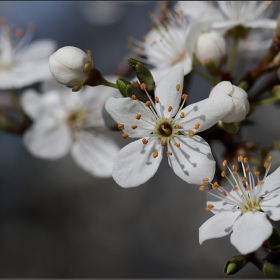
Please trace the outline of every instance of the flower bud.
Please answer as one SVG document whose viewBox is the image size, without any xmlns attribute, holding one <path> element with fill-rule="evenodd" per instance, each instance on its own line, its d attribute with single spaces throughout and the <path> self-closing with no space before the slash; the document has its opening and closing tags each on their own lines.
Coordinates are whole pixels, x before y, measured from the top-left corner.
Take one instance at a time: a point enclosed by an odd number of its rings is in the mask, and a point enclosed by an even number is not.
<svg viewBox="0 0 280 280">
<path fill-rule="evenodd" d="M 70 46 L 67 46 L 59 49 L 49 57 L 49 64 L 50 70 L 54 78 L 60 83 L 72 88 L 81 88 L 88 77 L 88 75 L 94 66 L 92 60 L 85 52 L 78 48 Z"/>
<path fill-rule="evenodd" d="M 196 42 L 195 55 L 199 62 L 208 69 L 208 67 L 210 72 L 220 67 L 224 61 L 226 56 L 226 43 L 223 37 L 218 33 L 214 31 L 213 31 L 205 33 L 201 33 L 198 37 Z"/>
<path fill-rule="evenodd" d="M 238 255 L 231 258 L 226 264 L 223 271 L 225 273 L 223 274 L 231 275 L 236 273 L 240 270 L 246 265 L 248 261 L 246 257 L 242 255 Z"/>
<path fill-rule="evenodd" d="M 224 81 L 219 83 L 214 87 L 210 93 L 209 98 L 219 95 L 222 98 L 231 98 L 232 102 L 233 102 L 233 106 L 230 112 L 222 119 L 221 120 L 222 122 L 227 123 L 239 122 L 245 119 L 246 116 L 249 111 L 250 107 L 248 100 L 248 96 L 246 92 L 241 88 L 233 85 L 228 81 Z"/>
</svg>

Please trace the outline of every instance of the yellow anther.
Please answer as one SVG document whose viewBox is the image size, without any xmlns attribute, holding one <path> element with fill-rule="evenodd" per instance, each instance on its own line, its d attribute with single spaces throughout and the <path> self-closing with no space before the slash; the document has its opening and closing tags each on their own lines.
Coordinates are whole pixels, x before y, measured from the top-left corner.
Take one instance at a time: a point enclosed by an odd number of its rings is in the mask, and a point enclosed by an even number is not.
<svg viewBox="0 0 280 280">
<path fill-rule="evenodd" d="M 210 204 L 208 205 L 207 205 L 205 209 L 207 210 L 205 211 L 209 211 L 215 206 Z"/>
<path fill-rule="evenodd" d="M 196 134 L 192 131 L 193 130 L 189 131 L 188 135 L 191 137 L 192 137 Z"/>
<path fill-rule="evenodd" d="M 138 46 L 137 49 L 139 52 L 143 52 L 144 49 L 142 47 Z"/>
<path fill-rule="evenodd" d="M 142 138 L 142 143 L 145 144 L 149 143 L 148 142 L 148 140 L 144 138 L 143 140 Z"/>
<path fill-rule="evenodd" d="M 169 112 L 173 111 L 172 110 L 172 106 L 169 106 L 168 109 Z"/>
<path fill-rule="evenodd" d="M 246 157 L 243 159 L 244 163 L 247 163 L 248 161 L 248 157 Z"/>
<path fill-rule="evenodd" d="M 158 103 L 159 103 L 159 98 L 157 97 L 155 97 L 155 102 Z"/>
<path fill-rule="evenodd" d="M 227 196 L 226 191 L 223 191 L 221 192 L 223 196 Z"/>
<path fill-rule="evenodd" d="M 237 171 L 238 169 L 239 168 L 235 165 L 232 165 L 232 169 L 233 171 Z"/>
<path fill-rule="evenodd" d="M 158 156 L 158 152 L 154 152 L 153 155 L 154 159 L 155 158 Z"/>
<path fill-rule="evenodd" d="M 250 170 L 249 167 L 246 167 L 245 169 L 246 173 L 249 173 Z"/>
<path fill-rule="evenodd" d="M 202 184 L 199 188 L 200 191 L 204 191 L 205 190 L 205 186 L 203 185 Z"/>
<path fill-rule="evenodd" d="M 225 159 L 222 164 L 223 166 L 227 166 L 227 161 Z"/>
<path fill-rule="evenodd" d="M 131 97 L 133 100 L 137 100 L 137 99 L 136 95 L 132 95 Z"/>
<path fill-rule="evenodd" d="M 144 104 L 148 107 L 151 106 L 151 102 L 149 101 L 148 101 Z"/>
<path fill-rule="evenodd" d="M 165 141 L 162 140 L 161 142 L 161 146 L 165 146 Z"/>
<path fill-rule="evenodd" d="M 135 39 L 131 36 L 130 36 L 126 39 L 130 42 L 133 42 L 134 40 Z"/>
<path fill-rule="evenodd" d="M 238 162 L 242 162 L 243 160 L 243 156 L 238 156 Z"/>
<path fill-rule="evenodd" d="M 248 181 L 246 177 L 243 177 L 241 181 L 244 183 Z"/>
<path fill-rule="evenodd" d="M 180 84 L 177 84 L 176 86 L 176 90 L 179 91 L 180 89 Z"/>
<path fill-rule="evenodd" d="M 200 126 L 200 124 L 198 122 L 196 125 L 195 123 L 194 129 L 198 129 Z"/>
<path fill-rule="evenodd" d="M 181 129 L 182 127 L 181 126 L 177 124 L 178 125 L 175 125 L 176 130 L 177 129 Z"/>
<path fill-rule="evenodd" d="M 258 180 L 257 185 L 262 185 L 263 183 L 263 181 L 259 181 Z"/>
<path fill-rule="evenodd" d="M 180 147 L 180 143 L 176 143 L 175 141 L 174 145 L 177 147 Z"/>
<path fill-rule="evenodd" d="M 219 185 L 216 181 L 212 186 L 213 191 L 214 190 L 218 190 L 219 186 Z"/>
<path fill-rule="evenodd" d="M 264 168 L 266 168 L 266 169 L 271 165 L 267 162 L 264 163 Z"/>
<path fill-rule="evenodd" d="M 237 185 L 236 187 L 235 185 L 233 188 L 234 191 L 237 191 L 238 189 Z"/>
<path fill-rule="evenodd" d="M 188 95 L 186 94 L 182 94 L 182 99 L 184 99 L 186 101 L 188 99 Z"/>
<path fill-rule="evenodd" d="M 226 172 L 224 171 L 221 172 L 221 177 L 226 177 Z"/>
<path fill-rule="evenodd" d="M 124 128 L 124 124 L 118 124 L 118 128 L 119 130 L 123 130 Z"/>
<path fill-rule="evenodd" d="M 171 156 L 172 154 L 172 152 L 168 151 L 166 153 Z"/>
<path fill-rule="evenodd" d="M 248 192 L 251 188 L 249 184 L 247 186 L 246 184 L 246 189 Z"/>
<path fill-rule="evenodd" d="M 137 127 L 137 125 L 134 125 L 131 127 L 134 131 Z"/>
<path fill-rule="evenodd" d="M 260 173 L 259 171 L 255 171 L 254 173 L 256 176 L 261 174 Z"/>
<path fill-rule="evenodd" d="M 123 136 L 122 137 L 125 139 L 129 137 L 129 135 L 125 133 L 121 135 Z"/>
<path fill-rule="evenodd" d="M 140 84 L 140 88 L 141 90 L 145 90 L 147 86 L 145 85 L 147 84 L 144 83 Z"/>
<path fill-rule="evenodd" d="M 182 112 L 181 111 L 180 118 L 184 118 L 185 116 L 186 115 Z"/>
<path fill-rule="evenodd" d="M 203 184 L 209 184 L 210 183 L 208 178 L 204 178 L 203 180 Z"/>
<path fill-rule="evenodd" d="M 273 161 L 272 160 L 272 156 L 269 156 L 268 159 L 269 162 Z"/>
</svg>

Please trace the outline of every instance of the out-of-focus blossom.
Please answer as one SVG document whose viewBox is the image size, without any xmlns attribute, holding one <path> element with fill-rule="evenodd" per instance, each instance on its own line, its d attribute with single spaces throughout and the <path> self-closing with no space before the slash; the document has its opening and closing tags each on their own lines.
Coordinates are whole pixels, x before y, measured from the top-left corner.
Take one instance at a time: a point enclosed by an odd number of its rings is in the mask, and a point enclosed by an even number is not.
<svg viewBox="0 0 280 280">
<path fill-rule="evenodd" d="M 34 27 L 31 24 L 25 34 L 20 30 L 15 30 L 4 23 L 0 26 L 0 89 L 22 88 L 38 82 L 44 81 L 51 78 L 51 76 L 48 65 L 48 57 L 56 49 L 56 44 L 53 40 L 43 39 L 30 42 L 33 36 Z"/>
<path fill-rule="evenodd" d="M 263 242 L 269 238 L 273 229 L 272 224 L 268 221 L 267 216 L 275 221 L 280 220 L 280 167 L 268 176 L 271 158 L 265 164 L 266 172 L 262 180 L 259 179 L 259 172 L 252 173 L 247 158 L 238 157 L 239 162 L 242 164 L 243 176 L 241 177 L 237 172 L 238 167 L 235 164 L 232 169 L 228 168 L 232 178 L 228 178 L 225 171 L 222 172 L 222 177 L 226 177 L 230 184 L 228 187 L 222 187 L 217 183 L 211 184 L 212 190 L 208 191 L 207 198 L 207 205 L 206 210 L 213 212 L 216 215 L 212 217 L 201 226 L 199 230 L 199 240 L 200 244 L 209 239 L 222 237 L 231 234 L 230 238 L 231 242 L 238 250 L 242 254 L 247 254 L 255 251 L 262 246 Z M 223 166 L 228 166 L 224 160 Z M 205 188 L 201 185 L 200 190 Z M 204 182 L 208 183 L 206 177 Z"/>
<path fill-rule="evenodd" d="M 228 81 L 223 81 L 218 84 L 214 87 L 210 93 L 209 98 L 218 97 L 222 99 L 231 99 L 233 106 L 229 113 L 220 120 L 226 123 L 239 122 L 245 119 L 246 116 L 249 111 L 250 107 L 250 106 L 247 93 L 241 88 L 233 85 Z"/>
<path fill-rule="evenodd" d="M 115 89 L 100 86 L 95 88 L 85 87 L 81 92 L 72 92 L 68 88 L 62 87 L 39 94 L 32 89 L 25 91 L 21 98 L 21 103 L 23 108 L 26 113 L 34 122 L 30 128 L 25 132 L 23 138 L 24 144 L 31 154 L 40 158 L 52 160 L 60 158 L 64 156 L 70 151 L 75 162 L 82 168 L 93 175 L 99 177 L 111 177 L 114 158 L 119 150 L 115 142 L 106 135 L 106 130 L 101 113 L 107 98 L 119 95 L 119 92 Z"/>
<path fill-rule="evenodd" d="M 119 129 L 124 131 L 123 138 L 131 137 L 140 139 L 125 146 L 116 156 L 113 171 L 113 177 L 120 186 L 125 187 L 133 187 L 141 185 L 153 177 L 157 170 L 163 157 L 164 146 L 167 146 L 167 150 L 168 162 L 175 173 L 182 179 L 189 183 L 199 184 L 205 171 L 212 180 L 215 172 L 215 162 L 213 159 L 210 147 L 201 137 L 195 134 L 211 127 L 232 110 L 233 104 L 230 98 L 220 98 L 220 96 L 206 99 L 197 103 L 192 104 L 183 109 L 182 108 L 187 97 L 186 93 L 182 95 L 184 72 L 183 67 L 177 67 L 169 72 L 158 84 L 155 89 L 155 102 L 151 99 L 145 103 L 139 101 L 136 97 L 132 98 L 109 98 L 105 107 L 118 124 Z M 181 98 L 185 101 L 180 105 Z"/>
</svg>

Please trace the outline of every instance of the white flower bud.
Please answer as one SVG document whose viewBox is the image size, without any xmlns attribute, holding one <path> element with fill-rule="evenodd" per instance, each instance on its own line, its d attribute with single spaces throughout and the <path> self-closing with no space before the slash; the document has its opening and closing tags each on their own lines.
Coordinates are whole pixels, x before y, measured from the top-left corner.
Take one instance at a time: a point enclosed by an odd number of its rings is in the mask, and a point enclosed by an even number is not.
<svg viewBox="0 0 280 280">
<path fill-rule="evenodd" d="M 233 85 L 228 81 L 224 81 L 219 83 L 214 87 L 210 93 L 209 98 L 213 97 L 214 96 L 220 95 L 221 98 L 231 98 L 233 103 L 233 106 L 230 112 L 222 119 L 220 120 L 226 123 L 239 122 L 245 119 L 246 116 L 249 111 L 250 107 L 248 100 L 248 96 L 246 92 L 241 88 Z"/>
<path fill-rule="evenodd" d="M 205 66 L 205 64 L 213 63 L 216 68 L 220 66 L 226 54 L 226 44 L 225 40 L 222 35 L 214 31 L 210 31 L 212 32 L 205 33 L 201 33 L 198 37 L 196 42 L 195 53 L 196 58 L 198 59 L 201 64 Z"/>
<path fill-rule="evenodd" d="M 59 49 L 49 57 L 49 64 L 50 70 L 54 78 L 60 83 L 65 85 L 69 87 L 73 87 L 78 85 L 82 85 L 87 79 L 89 64 L 93 64 L 91 59 L 85 52 L 78 48 L 70 46 L 66 46 Z"/>
</svg>

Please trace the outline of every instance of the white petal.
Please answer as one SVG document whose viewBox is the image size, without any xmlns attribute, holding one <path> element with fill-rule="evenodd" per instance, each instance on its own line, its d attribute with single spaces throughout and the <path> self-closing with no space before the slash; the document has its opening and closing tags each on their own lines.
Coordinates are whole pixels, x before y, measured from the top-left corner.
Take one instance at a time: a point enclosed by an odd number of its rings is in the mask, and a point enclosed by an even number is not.
<svg viewBox="0 0 280 280">
<path fill-rule="evenodd" d="M 269 194 L 271 192 L 275 191 L 280 192 L 280 167 L 278 167 L 275 171 L 268 176 L 266 178 L 263 185 L 262 184 L 261 196 Z"/>
<path fill-rule="evenodd" d="M 133 142 L 124 147 L 116 156 L 113 171 L 113 177 L 117 183 L 121 186 L 126 188 L 139 186 L 149 180 L 156 172 L 162 159 L 163 152 L 163 148 L 159 142 L 157 138 L 151 138 L 148 143 L 149 144 L 144 145 L 141 139 Z M 154 152 L 158 152 L 158 156 L 154 159 L 153 155 Z"/>
<path fill-rule="evenodd" d="M 47 159 L 57 159 L 65 156 L 68 152 L 72 143 L 70 135 L 67 128 L 63 125 L 55 123 L 52 119 L 46 116 L 42 116 L 39 120 L 26 131 L 23 138 L 24 143 L 30 153 L 36 157 Z"/>
<path fill-rule="evenodd" d="M 27 90 L 21 95 L 20 100 L 22 107 L 25 112 L 30 118 L 34 119 L 38 118 L 42 109 L 42 99 L 40 95 L 34 90 L 32 89 L 28 89 L 30 90 Z"/>
<path fill-rule="evenodd" d="M 220 98 L 220 96 L 213 96 L 215 97 L 205 99 L 199 102 L 189 105 L 184 109 L 180 112 L 178 114 L 175 119 L 176 119 L 176 123 L 180 124 L 184 129 L 189 129 L 195 131 L 193 132 L 198 132 L 203 131 L 209 128 L 215 124 L 232 110 L 233 106 L 233 102 L 232 102 L 230 97 L 226 98 Z M 200 124 L 199 128 L 196 131 L 194 128 L 196 124 Z M 180 113 L 183 112 L 185 116 L 184 118 L 180 118 Z"/>
<path fill-rule="evenodd" d="M 273 19 L 258 19 L 251 22 L 246 23 L 245 26 L 251 28 L 262 28 L 275 29 L 277 25 L 277 20 Z"/>
<path fill-rule="evenodd" d="M 155 117 L 149 108 L 145 106 L 145 104 L 137 100 L 133 100 L 130 98 L 116 98 L 110 97 L 107 101 L 105 107 L 108 112 L 112 117 L 118 124 L 124 124 L 124 132 L 128 134 L 131 137 L 147 137 L 154 128 L 155 124 Z M 136 119 L 137 114 L 141 115 L 140 120 Z M 132 129 L 133 124 L 138 127 L 136 129 Z"/>
<path fill-rule="evenodd" d="M 84 131 L 78 133 L 77 137 L 77 141 L 74 142 L 71 150 L 71 154 L 75 162 L 82 168 L 93 175 L 99 177 L 111 177 L 115 157 L 120 150 L 118 146 L 108 137 L 96 132 L 92 133 Z"/>
<path fill-rule="evenodd" d="M 232 227 L 240 215 L 242 211 L 224 211 L 218 213 L 206 221 L 199 229 L 199 242 L 201 245 L 204 241 L 209 239 L 222 237 L 228 235 L 232 232 Z"/>
<path fill-rule="evenodd" d="M 179 104 L 181 99 L 182 91 L 183 87 L 184 73 L 183 67 L 178 67 L 174 69 L 173 69 L 166 75 L 163 78 L 156 87 L 155 92 L 155 96 L 159 98 L 159 103 L 156 103 L 156 107 L 159 112 L 163 111 L 163 116 L 161 117 L 165 117 L 168 118 L 174 116 L 177 112 L 179 108 Z M 169 113 L 168 109 L 171 105 L 172 109 Z M 179 84 L 179 90 L 176 89 Z"/>
<path fill-rule="evenodd" d="M 268 195 L 264 198 L 262 200 L 260 204 L 261 209 L 273 220 L 276 220 L 274 221 L 280 220 L 280 191 L 276 192 L 273 192 Z"/>
<path fill-rule="evenodd" d="M 270 222 L 266 219 L 266 214 L 258 211 L 252 212 L 250 211 L 241 216 L 233 225 L 233 232 L 230 239 L 232 244 L 236 247 L 241 254 L 247 254 L 255 251 L 260 248 L 262 244 L 265 240 L 269 238 L 272 233 L 272 226 Z"/>
<path fill-rule="evenodd" d="M 228 81 L 224 81 L 219 83 L 210 91 L 209 97 L 225 95 L 228 95 L 232 93 L 234 89 L 232 84 Z"/>
<path fill-rule="evenodd" d="M 204 178 L 208 178 L 210 182 L 213 179 L 215 171 L 215 162 L 212 155 L 210 147 L 201 137 L 197 136 L 192 137 L 187 136 L 183 137 L 175 137 L 174 141 L 180 144 L 180 147 L 175 146 L 172 142 L 168 144 L 168 150 L 172 152 L 171 156 L 168 155 L 169 163 L 175 174 L 185 181 L 189 183 L 202 184 Z"/>
</svg>

